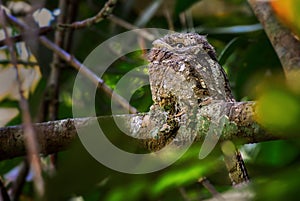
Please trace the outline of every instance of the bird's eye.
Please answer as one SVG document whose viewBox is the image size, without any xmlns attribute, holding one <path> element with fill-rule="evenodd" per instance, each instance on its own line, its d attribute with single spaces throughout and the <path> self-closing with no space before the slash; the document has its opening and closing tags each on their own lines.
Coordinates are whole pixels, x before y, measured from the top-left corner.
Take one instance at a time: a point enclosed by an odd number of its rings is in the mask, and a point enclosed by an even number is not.
<svg viewBox="0 0 300 201">
<path fill-rule="evenodd" d="M 184 44 L 182 43 L 179 43 L 175 44 L 175 47 L 178 48 L 183 48 L 184 46 Z"/>
</svg>

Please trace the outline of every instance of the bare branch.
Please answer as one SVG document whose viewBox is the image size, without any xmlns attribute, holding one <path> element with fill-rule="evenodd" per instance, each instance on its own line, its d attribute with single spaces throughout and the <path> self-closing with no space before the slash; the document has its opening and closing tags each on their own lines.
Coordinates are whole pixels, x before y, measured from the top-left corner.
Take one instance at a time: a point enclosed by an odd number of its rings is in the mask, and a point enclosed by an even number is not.
<svg viewBox="0 0 300 201">
<path fill-rule="evenodd" d="M 41 106 L 41 110 L 38 122 L 41 122 L 49 120 L 52 121 L 58 119 L 59 102 L 58 97 L 59 99 L 59 85 L 60 87 L 59 79 L 61 72 L 61 68 L 67 65 L 57 54 L 53 54 L 53 59 L 51 65 L 51 70 L 47 85 L 43 102 Z M 78 1 L 76 0 L 66 1 L 68 0 L 60 0 L 59 3 L 59 8 L 61 13 L 58 17 L 57 22 L 60 24 L 69 23 L 73 22 L 76 16 L 77 9 L 78 5 Z M 67 51 L 71 50 L 72 41 L 73 37 L 73 30 L 71 29 L 65 30 L 67 29 L 56 29 L 55 34 L 54 43 L 59 47 Z M 54 172 L 56 168 L 57 160 L 57 154 L 52 154 L 50 157 L 50 171 Z"/>
<path fill-rule="evenodd" d="M 139 29 L 140 28 L 136 26 L 131 24 L 124 20 L 113 15 L 111 15 L 107 18 L 110 20 L 116 24 L 117 24 L 122 27 L 126 28 L 126 29 L 134 31 L 135 29 Z M 139 34 L 142 37 L 150 41 L 154 40 L 155 38 L 152 34 L 144 30 L 141 30 L 135 33 Z"/>
<path fill-rule="evenodd" d="M 22 192 L 23 187 L 26 182 L 26 178 L 29 172 L 30 168 L 30 163 L 29 165 L 28 160 L 24 159 L 24 161 L 22 163 L 18 172 L 18 176 L 17 177 L 13 182 L 12 186 L 10 190 L 10 194 L 12 198 L 12 200 L 18 200 Z"/>
<path fill-rule="evenodd" d="M 54 30 L 52 26 L 51 28 L 50 26 L 48 27 L 41 27 L 40 29 L 36 30 L 37 33 L 35 34 L 41 36 L 53 31 Z M 23 41 L 25 36 L 23 35 L 25 34 L 21 34 L 19 35 L 15 35 L 17 36 L 10 37 L 10 40 L 14 43 L 20 42 Z M 0 47 L 4 46 L 6 45 L 5 40 L 5 39 L 1 40 L 0 41 Z"/>
<path fill-rule="evenodd" d="M 58 105 L 59 99 L 58 101 L 59 91 L 59 76 L 61 71 L 61 67 L 63 63 L 63 62 L 57 54 L 53 54 L 53 60 L 51 66 L 51 70 L 47 85 L 46 94 L 46 100 L 45 98 L 43 103 L 47 105 L 42 107 L 49 109 L 41 115 L 46 115 L 50 116 L 48 120 L 52 121 L 57 119 L 58 111 Z M 61 11 L 61 13 L 58 17 L 58 23 L 64 23 L 68 14 L 67 12 L 68 4 L 66 0 L 63 0 L 59 1 L 59 8 Z M 65 36 L 65 31 L 63 30 L 58 30 L 58 28 L 55 32 L 55 36 L 54 40 L 56 45 L 61 48 L 65 48 L 63 47 Z M 44 116 L 44 118 L 40 121 L 38 122 L 45 121 L 46 121 L 46 116 Z M 47 113 L 48 111 L 48 114 L 44 114 Z"/>
<path fill-rule="evenodd" d="M 27 66 L 33 66 L 40 65 L 36 62 L 26 61 L 19 60 L 15 61 L 18 63 L 16 64 L 19 64 Z M 11 61 L 9 60 L 1 60 L 0 63 L 2 65 L 7 65 L 11 64 Z"/>
<path fill-rule="evenodd" d="M 10 55 L 12 63 L 16 71 L 16 77 L 18 85 L 20 98 L 19 103 L 22 115 L 22 120 L 24 129 L 25 141 L 28 159 L 29 160 L 34 172 L 34 181 L 35 187 L 39 196 L 43 196 L 44 192 L 44 182 L 41 174 L 42 174 L 40 159 L 38 156 L 39 152 L 39 146 L 37 141 L 36 134 L 33 128 L 30 114 L 28 101 L 25 99 L 22 83 L 20 76 L 19 68 L 17 66 L 17 59 L 13 44 L 10 40 L 8 32 L 6 26 L 5 16 L 5 12 L 1 6 L 0 11 L 0 22 L 2 26 L 6 40 L 6 42 Z"/>
<path fill-rule="evenodd" d="M 265 31 L 269 38 L 280 60 L 284 70 L 286 76 L 289 81 L 290 77 L 292 82 L 296 77 L 299 78 L 300 70 L 300 43 L 289 29 L 285 27 L 279 22 L 271 8 L 269 2 L 266 1 L 248 0 L 249 3 L 258 19 L 263 26 Z"/>
<path fill-rule="evenodd" d="M 198 181 L 201 184 L 211 193 L 216 200 L 221 201 L 225 201 L 225 200 L 222 196 L 215 188 L 206 177 L 201 177 L 203 178 L 199 178 Z"/>
<path fill-rule="evenodd" d="M 226 124 L 226 129 L 224 129 L 220 138 L 220 142 L 228 140 L 240 141 L 242 143 L 253 143 L 279 139 L 284 139 L 284 137 L 269 133 L 265 130 L 254 120 L 255 110 L 255 102 L 218 102 L 220 103 L 211 104 L 202 108 L 197 115 L 202 116 L 201 122 L 194 122 L 200 124 L 195 141 L 203 141 L 206 136 L 208 127 L 211 121 L 211 117 L 215 115 L 214 108 L 221 107 L 226 108 L 228 118 L 228 122 Z M 40 153 L 45 155 L 65 150 L 77 136 L 77 129 L 81 129 L 87 126 L 96 120 L 95 116 L 90 118 L 67 119 L 55 121 L 34 124 L 35 130 L 38 136 L 38 140 L 40 145 Z M 153 119 L 149 113 L 144 114 L 122 115 L 114 116 L 114 119 L 123 125 L 124 132 L 125 132 L 135 138 L 145 138 L 146 135 L 150 138 L 146 140 L 141 140 L 142 144 L 147 148 L 151 150 L 159 148 L 160 145 L 155 143 L 167 143 L 152 138 L 156 138 L 150 135 L 150 131 L 156 128 L 154 121 L 159 121 L 157 118 Z M 24 155 L 25 153 L 23 128 L 20 126 L 12 126 L 8 127 L 0 128 L 0 160 L 3 160 Z M 190 138 L 191 133 L 185 133 L 179 140 L 183 142 L 191 139 Z M 113 121 L 113 117 L 98 117 L 97 119 L 100 123 L 108 120 Z M 167 115 L 163 113 L 156 116 L 159 116 Z"/>
<path fill-rule="evenodd" d="M 183 187 L 179 187 L 178 189 L 182 197 L 183 201 L 191 201 L 191 198 L 190 200 L 186 191 Z"/>
<path fill-rule="evenodd" d="M 63 23 L 58 24 L 58 27 L 61 28 L 80 29 L 90 26 L 90 25 L 98 23 L 109 16 L 113 10 L 117 2 L 117 0 L 108 0 L 102 9 L 94 16 L 90 18 L 86 19 L 82 21 L 78 21 L 71 24 L 61 24 Z"/>
<path fill-rule="evenodd" d="M 3 201 L 10 201 L 9 194 L 8 196 L 7 190 L 3 182 L 1 176 L 0 179 L 0 200 Z"/>
<path fill-rule="evenodd" d="M 108 95 L 113 98 L 113 100 L 120 104 L 121 106 L 131 113 L 137 113 L 137 109 L 130 105 L 126 99 L 125 99 L 121 96 L 115 93 L 113 97 L 112 95 L 113 91 L 109 86 L 104 83 L 105 82 L 85 66 L 79 62 L 76 58 L 70 55 L 65 51 L 57 46 L 45 37 L 40 37 L 39 39 L 42 44 L 54 52 L 61 58 L 66 61 L 66 62 L 77 70 L 93 82 L 98 88 L 102 90 Z"/>
<path fill-rule="evenodd" d="M 45 37 L 41 36 L 39 40 L 42 44 L 51 50 L 56 54 L 62 59 L 68 63 L 69 65 L 73 67 L 93 82 L 98 88 L 102 90 L 108 95 L 112 98 L 113 91 L 109 86 L 104 83 L 105 82 L 85 66 L 81 63 L 74 57 L 72 56 L 64 50 L 56 45 Z M 119 95 L 115 93 L 114 92 L 113 100 L 120 104 L 121 106 L 131 113 L 138 113 L 137 109 L 130 105 L 128 101 Z M 22 23 L 12 16 L 6 14 L 7 19 L 12 23 L 24 30 L 28 29 L 30 28 L 26 25 Z"/>
</svg>

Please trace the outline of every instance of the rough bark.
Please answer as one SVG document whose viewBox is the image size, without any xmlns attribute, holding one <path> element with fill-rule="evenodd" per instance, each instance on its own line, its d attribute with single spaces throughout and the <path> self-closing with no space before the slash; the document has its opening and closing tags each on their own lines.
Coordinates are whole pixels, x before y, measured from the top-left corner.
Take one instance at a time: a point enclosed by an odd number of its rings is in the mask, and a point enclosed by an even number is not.
<svg viewBox="0 0 300 201">
<path fill-rule="evenodd" d="M 224 113 L 228 118 L 219 140 L 219 142 L 227 140 L 237 140 L 241 143 L 253 143 L 278 139 L 279 139 L 283 136 L 273 135 L 261 127 L 255 120 L 255 102 L 216 102 L 201 108 L 198 112 L 200 122 L 194 122 L 199 124 L 195 141 L 203 141 L 206 136 L 211 120 L 211 118 L 220 107 L 224 108 Z M 66 119 L 55 121 L 34 124 L 34 127 L 38 136 L 38 141 L 40 145 L 40 153 L 45 155 L 65 150 L 77 136 L 77 129 L 88 126 L 90 122 L 94 121 L 96 117 L 87 117 L 89 118 Z M 155 149 L 159 149 L 161 145 L 159 139 L 155 138 L 155 136 L 151 135 L 151 131 L 161 127 L 164 121 L 167 117 L 165 112 L 155 114 L 155 119 L 150 113 L 138 114 L 130 114 L 114 116 L 115 120 L 123 125 L 123 132 L 125 132 L 132 137 L 141 139 L 141 140 L 146 148 Z M 8 127 L 0 128 L 0 160 L 26 155 L 26 152 L 24 142 L 24 135 L 22 126 L 12 126 Z M 178 141 L 178 144 L 191 140 L 190 133 L 183 133 Z M 98 117 L 99 122 L 109 117 Z M 144 140 L 146 136 L 148 139 Z M 194 121 L 199 121 L 195 119 Z"/>
<path fill-rule="evenodd" d="M 290 30 L 279 22 L 274 13 L 268 1 L 247 0 L 249 3 L 258 19 L 263 26 L 265 31 L 277 54 L 280 60 L 284 70 L 287 80 L 294 84 L 298 80 L 300 73 L 300 42 Z"/>
</svg>

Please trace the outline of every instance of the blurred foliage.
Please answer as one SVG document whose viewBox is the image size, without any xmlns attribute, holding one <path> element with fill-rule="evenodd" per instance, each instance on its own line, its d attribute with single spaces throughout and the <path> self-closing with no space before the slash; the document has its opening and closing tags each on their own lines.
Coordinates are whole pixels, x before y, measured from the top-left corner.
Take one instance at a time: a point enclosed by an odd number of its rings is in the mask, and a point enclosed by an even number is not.
<svg viewBox="0 0 300 201">
<path fill-rule="evenodd" d="M 300 94 L 297 94 L 288 87 L 284 80 L 274 79 L 275 80 L 268 81 L 264 84 L 258 90 L 257 119 L 259 123 L 272 131 L 272 133 L 276 133 L 279 135 L 297 135 L 300 131 L 299 127 L 300 111 Z"/>
<path fill-rule="evenodd" d="M 299 36 L 298 37 L 300 36 L 300 17 L 299 19 L 300 2 L 296 0 L 286 0 L 284 1 L 272 1 L 271 4 L 272 7 L 275 12 L 280 20 L 287 26 L 295 33 Z"/>
<path fill-rule="evenodd" d="M 300 109 L 300 99 L 299 92 L 291 85 L 285 83 L 282 68 L 277 56 L 268 39 L 249 7 L 246 0 L 167 0 L 163 1 L 155 0 L 119 0 L 113 14 L 136 26 L 151 27 L 169 29 L 171 23 L 176 31 L 183 31 L 190 30 L 203 34 L 208 34 L 208 38 L 218 53 L 220 62 L 228 73 L 232 88 L 237 100 L 258 100 L 257 108 L 258 112 L 257 119 L 268 130 L 282 136 L 299 135 Z M 52 175 L 45 168 L 46 182 L 46 200 L 85 200 L 89 201 L 104 200 L 110 201 L 133 200 L 203 200 L 213 197 L 197 180 L 202 177 L 207 177 L 218 191 L 222 193 L 231 188 L 228 176 L 218 148 L 206 158 L 202 160 L 198 159 L 200 144 L 195 144 L 173 165 L 158 172 L 142 175 L 131 175 L 117 172 L 105 167 L 92 158 L 78 140 L 72 146 L 69 150 L 58 154 L 58 166 L 56 174 Z M 299 175 L 300 141 L 296 138 L 292 140 L 266 142 L 244 147 L 243 151 L 253 184 L 248 188 L 258 195 L 254 199 L 261 200 L 298 200 Z M 74 32 L 70 53 L 83 62 L 91 51 L 105 40 L 127 30 L 107 19 L 99 23 Z M 28 96 L 33 118 L 36 119 L 39 113 L 50 72 L 52 60 L 52 53 L 44 47 L 38 45 L 33 52 L 38 62 L 42 77 L 34 91 Z M 145 51 L 137 51 L 122 56 L 109 67 L 102 77 L 109 86 L 114 89 L 122 76 L 137 67 L 147 63 Z M 77 72 L 67 66 L 60 73 L 59 119 L 72 118 L 72 94 L 74 82 Z M 297 0 L 291 1 L 272 1 L 272 5 L 281 20 L 295 32 L 299 34 L 299 4 Z M 122 149 L 133 152 L 140 151 L 136 142 L 117 129 L 111 118 L 102 122 L 105 127 L 106 134 L 110 140 Z M 107 1 L 88 0 L 90 1 L 78 1 L 76 20 L 82 20 L 95 15 Z M 129 102 L 140 111 L 147 112 L 152 103 L 149 86 L 144 86 L 136 91 Z M 95 98 L 97 115 L 111 115 L 111 100 L 100 89 L 94 97 L 85 96 L 89 98 Z M 22 158 L 18 158 L 0 162 L 0 176 L 7 180 L 7 173 L 19 164 Z M 20 200 L 34 200 L 34 194 L 31 181 L 27 181 Z M 52 14 L 58 7 L 59 0 L 45 2 L 45 6 Z M 3 97 L 0 106 L 18 107 L 18 103 Z M 19 114 L 9 124 L 22 124 L 21 119 Z M 117 55 L 120 47 L 113 47 L 110 52 Z M 57 16 L 54 15 L 51 24 L 56 25 Z M 54 34 L 50 33 L 46 36 L 53 40 Z M 146 74 L 139 79 L 149 79 Z M 49 165 L 49 160 L 44 160 L 45 166 Z M 5 4 L 19 1 L 4 1 Z"/>
<path fill-rule="evenodd" d="M 178 15 L 183 12 L 187 10 L 189 8 L 194 4 L 200 0 L 189 0 L 183 1 L 177 0 L 175 4 L 174 14 L 177 15 Z"/>
</svg>

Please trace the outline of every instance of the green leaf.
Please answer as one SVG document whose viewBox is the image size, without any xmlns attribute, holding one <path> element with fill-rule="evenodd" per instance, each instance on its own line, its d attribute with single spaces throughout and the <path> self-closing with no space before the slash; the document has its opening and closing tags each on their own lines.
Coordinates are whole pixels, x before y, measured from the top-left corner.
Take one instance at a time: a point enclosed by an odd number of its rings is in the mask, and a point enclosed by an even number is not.
<svg viewBox="0 0 300 201">
<path fill-rule="evenodd" d="M 204 164 L 206 165 L 199 165 L 187 166 L 184 171 L 182 169 L 171 171 L 170 171 L 161 177 L 159 181 L 153 186 L 152 190 L 153 194 L 157 195 L 158 194 L 164 191 L 169 188 L 176 186 L 176 187 L 184 185 L 189 183 L 194 182 L 201 177 L 202 177 L 207 173 L 214 167 L 218 164 L 218 161 L 209 161 L 211 162 Z"/>
<path fill-rule="evenodd" d="M 247 42 L 244 37 L 236 37 L 231 40 L 222 51 L 218 58 L 220 64 L 223 65 L 225 64 L 227 60 L 237 48 L 242 46 L 243 45 Z"/>
</svg>

